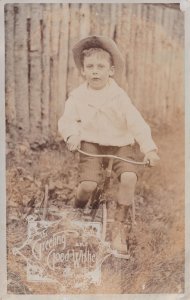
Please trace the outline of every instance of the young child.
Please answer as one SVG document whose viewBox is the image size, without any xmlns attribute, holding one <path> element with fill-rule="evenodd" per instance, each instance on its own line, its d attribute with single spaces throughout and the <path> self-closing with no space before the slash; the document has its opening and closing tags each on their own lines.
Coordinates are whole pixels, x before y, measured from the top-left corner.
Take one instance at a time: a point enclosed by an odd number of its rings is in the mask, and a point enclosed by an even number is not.
<svg viewBox="0 0 190 300">
<path fill-rule="evenodd" d="M 144 120 L 141 115 L 133 105 L 125 91 L 118 85 L 114 79 L 118 79 L 122 73 L 124 63 L 121 54 L 114 41 L 106 37 L 100 36 L 91 36 L 79 41 L 73 48 L 73 54 L 76 65 L 85 79 L 85 82 L 71 92 L 69 98 L 66 102 L 64 114 L 60 119 L 58 123 L 59 131 L 65 140 L 70 151 L 75 151 L 79 148 L 84 151 L 93 154 L 111 154 L 125 158 L 133 156 L 131 144 L 132 146 L 135 140 L 139 144 L 141 152 L 145 155 L 144 160 L 149 161 L 151 166 L 155 166 L 159 159 L 157 152 L 157 147 L 152 139 L 150 128 Z M 124 254 L 128 251 L 125 239 L 125 229 L 124 222 L 126 218 L 127 212 L 134 199 L 135 187 L 137 181 L 138 167 L 134 165 L 114 159 L 113 168 L 119 180 L 117 199 L 117 208 L 115 214 L 115 218 L 114 229 L 112 233 L 112 247 Z M 101 179 L 102 159 L 90 157 L 80 154 L 79 173 L 80 178 L 75 203 L 75 208 L 84 208 Z"/>
</svg>

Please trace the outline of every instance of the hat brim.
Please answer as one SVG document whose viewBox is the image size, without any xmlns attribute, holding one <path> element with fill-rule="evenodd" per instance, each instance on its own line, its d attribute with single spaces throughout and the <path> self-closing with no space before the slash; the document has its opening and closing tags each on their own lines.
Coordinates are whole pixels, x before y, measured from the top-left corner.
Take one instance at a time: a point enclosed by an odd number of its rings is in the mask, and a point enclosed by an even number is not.
<svg viewBox="0 0 190 300">
<path fill-rule="evenodd" d="M 74 60 L 77 67 L 80 71 L 82 68 L 81 55 L 83 50 L 91 48 L 101 48 L 106 51 L 109 52 L 112 57 L 115 69 L 114 76 L 115 79 L 117 80 L 121 79 L 122 74 L 124 69 L 124 61 L 122 56 L 117 46 L 113 40 L 107 37 L 101 36 L 90 36 L 88 37 L 83 39 L 76 43 L 72 49 L 73 53 Z"/>
</svg>

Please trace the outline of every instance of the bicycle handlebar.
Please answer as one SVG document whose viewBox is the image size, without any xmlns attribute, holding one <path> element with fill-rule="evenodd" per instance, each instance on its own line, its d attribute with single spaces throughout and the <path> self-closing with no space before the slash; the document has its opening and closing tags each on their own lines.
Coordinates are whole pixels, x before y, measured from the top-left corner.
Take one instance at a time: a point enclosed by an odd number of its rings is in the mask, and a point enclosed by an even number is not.
<svg viewBox="0 0 190 300">
<path fill-rule="evenodd" d="M 104 154 L 98 155 L 100 154 L 94 154 L 88 153 L 79 149 L 80 148 L 77 148 L 78 152 L 87 156 L 101 158 L 107 158 L 118 159 L 125 162 L 138 165 L 142 165 L 147 166 L 149 165 L 149 161 L 147 162 L 143 162 L 135 161 L 127 159 L 122 158 L 114 155 L 108 155 L 110 154 L 106 155 Z"/>
</svg>

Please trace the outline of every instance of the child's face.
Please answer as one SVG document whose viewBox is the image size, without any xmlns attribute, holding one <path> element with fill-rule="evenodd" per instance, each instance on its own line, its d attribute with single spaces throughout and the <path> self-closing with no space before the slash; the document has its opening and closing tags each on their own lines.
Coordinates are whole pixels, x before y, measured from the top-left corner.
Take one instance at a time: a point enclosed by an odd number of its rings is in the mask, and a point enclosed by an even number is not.
<svg viewBox="0 0 190 300">
<path fill-rule="evenodd" d="M 110 66 L 110 62 L 108 58 L 104 57 L 97 53 L 94 53 L 88 57 L 84 57 L 84 59 L 83 68 L 81 72 L 82 74 L 86 79 L 90 87 L 97 90 L 101 89 L 105 87 L 109 79 L 109 77 L 114 75 L 114 67 Z"/>
</svg>

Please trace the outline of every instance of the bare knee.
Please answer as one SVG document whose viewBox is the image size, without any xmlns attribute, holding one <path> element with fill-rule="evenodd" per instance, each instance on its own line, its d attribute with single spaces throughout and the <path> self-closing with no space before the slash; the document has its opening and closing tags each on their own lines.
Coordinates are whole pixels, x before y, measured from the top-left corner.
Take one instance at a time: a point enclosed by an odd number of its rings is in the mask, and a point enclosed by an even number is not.
<svg viewBox="0 0 190 300">
<path fill-rule="evenodd" d="M 137 175 L 133 172 L 125 172 L 121 174 L 121 176 L 120 181 L 122 185 L 135 185 L 137 181 Z"/>
<path fill-rule="evenodd" d="M 83 181 L 82 183 L 81 181 L 80 188 L 86 193 L 91 193 L 96 189 L 97 185 L 97 183 L 92 181 Z"/>
</svg>

